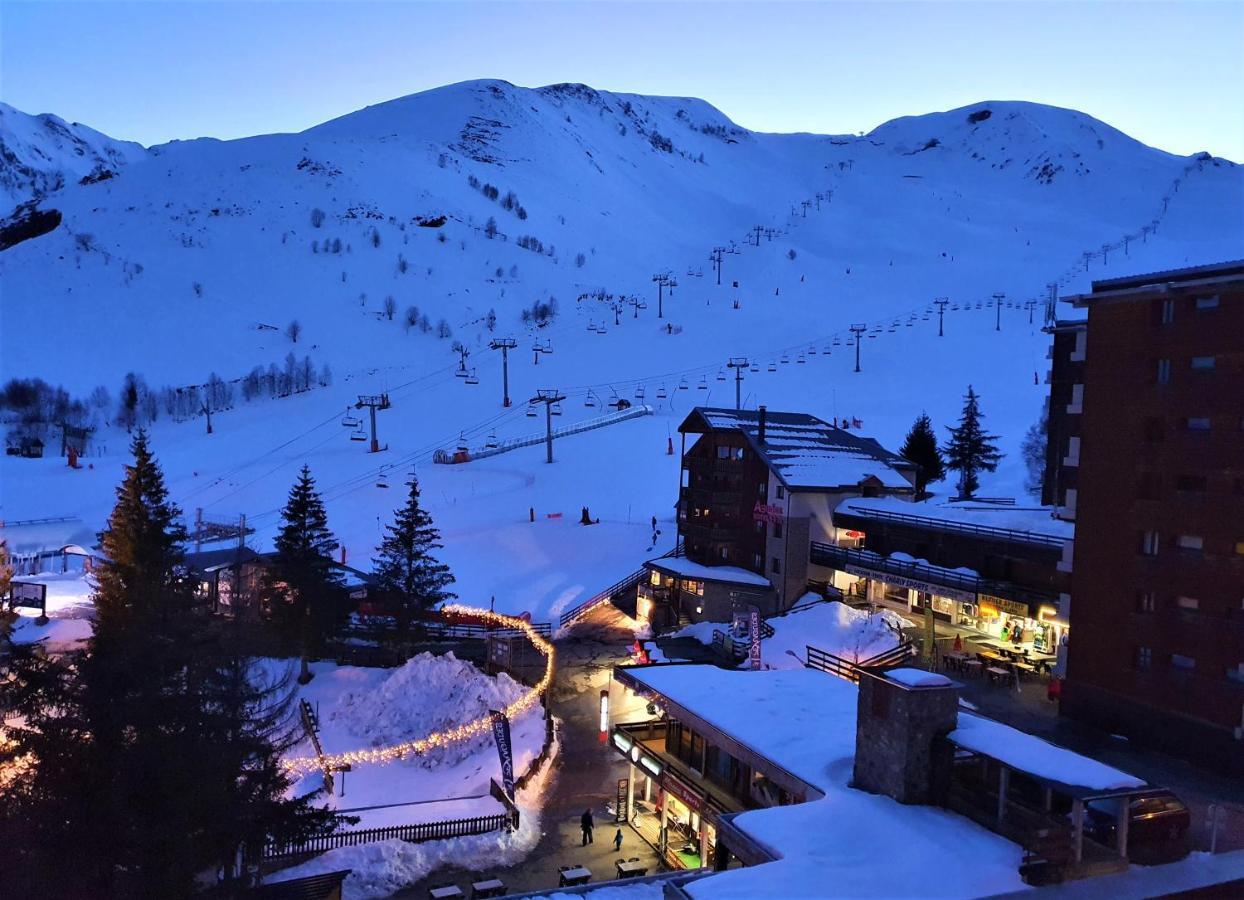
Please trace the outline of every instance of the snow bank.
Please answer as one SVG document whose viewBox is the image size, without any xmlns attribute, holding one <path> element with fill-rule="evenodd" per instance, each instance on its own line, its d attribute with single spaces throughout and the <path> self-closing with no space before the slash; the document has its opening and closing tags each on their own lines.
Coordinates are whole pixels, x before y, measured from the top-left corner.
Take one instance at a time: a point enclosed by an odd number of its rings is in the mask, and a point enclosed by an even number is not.
<svg viewBox="0 0 1244 900">
<path fill-rule="evenodd" d="M 458 659 L 451 653 L 440 656 L 424 653 L 409 660 L 378 685 L 342 693 L 326 718 L 374 747 L 396 744 L 485 716 L 492 709 L 502 709 L 522 696 L 527 689 L 504 673 L 489 677 L 469 662 Z M 483 734 L 466 743 L 433 751 L 411 761 L 426 768 L 431 768 L 493 746 L 492 734 Z"/>
<path fill-rule="evenodd" d="M 885 676 L 889 679 L 912 688 L 929 687 L 938 687 L 950 685 L 954 683 L 945 676 L 937 673 L 914 668 L 897 668 L 886 671 Z"/>
<path fill-rule="evenodd" d="M 636 884 L 623 885 L 619 884 L 605 886 L 580 892 L 558 892 L 533 898 L 531 900 L 579 900 L 583 897 L 589 897 L 593 900 L 664 900 L 664 881 L 650 881 Z M 677 873 L 671 873 L 671 877 Z"/>
<path fill-rule="evenodd" d="M 709 566 L 694 562 L 684 557 L 668 557 L 649 561 L 649 565 L 662 571 L 693 579 L 708 580 L 764 587 L 769 587 L 770 583 L 767 578 L 745 569 L 733 566 Z"/>
<path fill-rule="evenodd" d="M 993 720 L 960 712 L 958 726 L 949 736 L 951 740 L 966 748 L 1000 760 L 1024 772 L 1070 785 L 1096 790 L 1108 790 L 1141 787 L 1145 782 L 1114 768 Z"/>
</svg>

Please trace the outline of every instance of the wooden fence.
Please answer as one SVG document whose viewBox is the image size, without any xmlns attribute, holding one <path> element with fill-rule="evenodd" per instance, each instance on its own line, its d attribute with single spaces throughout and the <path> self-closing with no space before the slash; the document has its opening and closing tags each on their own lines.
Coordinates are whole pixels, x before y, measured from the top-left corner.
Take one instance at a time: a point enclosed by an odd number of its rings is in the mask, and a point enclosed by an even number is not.
<svg viewBox="0 0 1244 900">
<path fill-rule="evenodd" d="M 273 842 L 265 845 L 260 856 L 264 860 L 295 856 L 310 856 L 338 848 L 394 839 L 414 843 L 488 833 L 506 828 L 510 820 L 510 813 L 504 812 L 485 816 L 357 830 L 331 832 L 292 842 Z"/>
</svg>

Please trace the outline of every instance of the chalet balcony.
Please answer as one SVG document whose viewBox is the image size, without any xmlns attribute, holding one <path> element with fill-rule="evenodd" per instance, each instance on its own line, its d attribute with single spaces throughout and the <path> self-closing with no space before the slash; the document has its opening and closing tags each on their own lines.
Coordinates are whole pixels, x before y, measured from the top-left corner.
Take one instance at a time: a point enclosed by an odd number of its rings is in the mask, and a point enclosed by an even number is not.
<svg viewBox="0 0 1244 900">
<path fill-rule="evenodd" d="M 680 523 L 680 530 L 686 539 L 705 542 L 724 543 L 736 542 L 742 540 L 747 531 L 735 521 L 728 520 L 712 522 L 688 519 Z"/>
</svg>

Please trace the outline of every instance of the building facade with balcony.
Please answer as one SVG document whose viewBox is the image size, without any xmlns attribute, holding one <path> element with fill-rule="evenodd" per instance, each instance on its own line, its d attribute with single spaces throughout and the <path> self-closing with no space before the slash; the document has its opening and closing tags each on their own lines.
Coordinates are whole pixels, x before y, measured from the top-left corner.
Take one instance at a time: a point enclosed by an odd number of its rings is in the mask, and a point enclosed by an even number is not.
<svg viewBox="0 0 1244 900">
<path fill-rule="evenodd" d="M 678 510 L 678 533 L 684 556 L 646 562 L 651 577 L 640 592 L 640 617 L 658 626 L 683 621 L 728 621 L 742 608 L 756 605 L 764 616 L 785 611 L 818 580 L 808 561 L 811 542 L 841 540 L 833 512 L 849 496 L 913 496 L 916 466 L 872 440 L 807 414 L 770 412 L 763 407 L 755 411 L 696 407 L 679 427 L 682 440 Z"/>
<path fill-rule="evenodd" d="M 1060 321 L 1045 330 L 1051 334 L 1050 360 L 1051 365 L 1046 377 L 1049 387 L 1046 410 L 1047 441 L 1042 486 L 1042 504 L 1054 508 L 1059 517 L 1075 521 L 1084 383 L 1084 368 L 1087 352 L 1087 323 L 1082 320 Z"/>
<path fill-rule="evenodd" d="M 1028 508 L 979 502 L 908 503 L 890 499 L 855 498 L 844 501 L 836 511 L 836 523 L 858 536 L 855 547 L 813 545 L 812 560 L 835 570 L 833 585 L 851 596 L 921 614 L 927 607 L 935 619 L 972 629 L 1047 656 L 1058 656 L 1068 632 L 1069 552 L 1075 526 L 1054 517 L 1049 507 Z"/>
<path fill-rule="evenodd" d="M 1077 536 L 1071 583 L 1075 637 L 1071 644 L 1062 712 L 1227 771 L 1244 772 L 1244 265 L 1243 261 L 1094 282 L 1091 292 L 1068 299 L 1087 313 L 1088 351 L 1086 355 L 1076 504 Z"/>
</svg>

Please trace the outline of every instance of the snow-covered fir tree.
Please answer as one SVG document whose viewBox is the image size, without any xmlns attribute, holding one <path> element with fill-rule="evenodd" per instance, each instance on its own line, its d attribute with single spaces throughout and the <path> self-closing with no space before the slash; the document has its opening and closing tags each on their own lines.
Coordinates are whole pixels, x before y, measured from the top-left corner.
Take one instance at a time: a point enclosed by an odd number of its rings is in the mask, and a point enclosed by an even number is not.
<svg viewBox="0 0 1244 900">
<path fill-rule="evenodd" d="M 449 568 L 434 557 L 432 551 L 442 548 L 439 531 L 434 525 L 430 514 L 420 505 L 420 492 L 417 478 L 413 472 L 407 484 L 408 492 L 406 503 L 396 511 L 394 523 L 386 526 L 386 535 L 377 550 L 379 555 L 374 561 L 374 573 L 381 590 L 390 594 L 401 603 L 404 624 L 414 612 L 430 609 L 457 596 L 446 589 L 455 581 Z"/>
<path fill-rule="evenodd" d="M 945 466 L 931 421 L 927 414 L 922 413 L 912 425 L 899 452 L 902 457 L 918 466 L 915 485 L 918 500 L 926 496 L 926 489 L 928 484 L 940 481 L 945 477 Z"/>
<path fill-rule="evenodd" d="M 996 445 L 997 436 L 984 431 L 980 423 L 984 416 L 979 407 L 979 398 L 969 384 L 959 424 L 949 429 L 951 437 L 944 449 L 946 468 L 959 473 L 959 495 L 965 498 L 973 497 L 979 486 L 979 473 L 983 471 L 994 472 L 1002 456 Z"/>
</svg>

